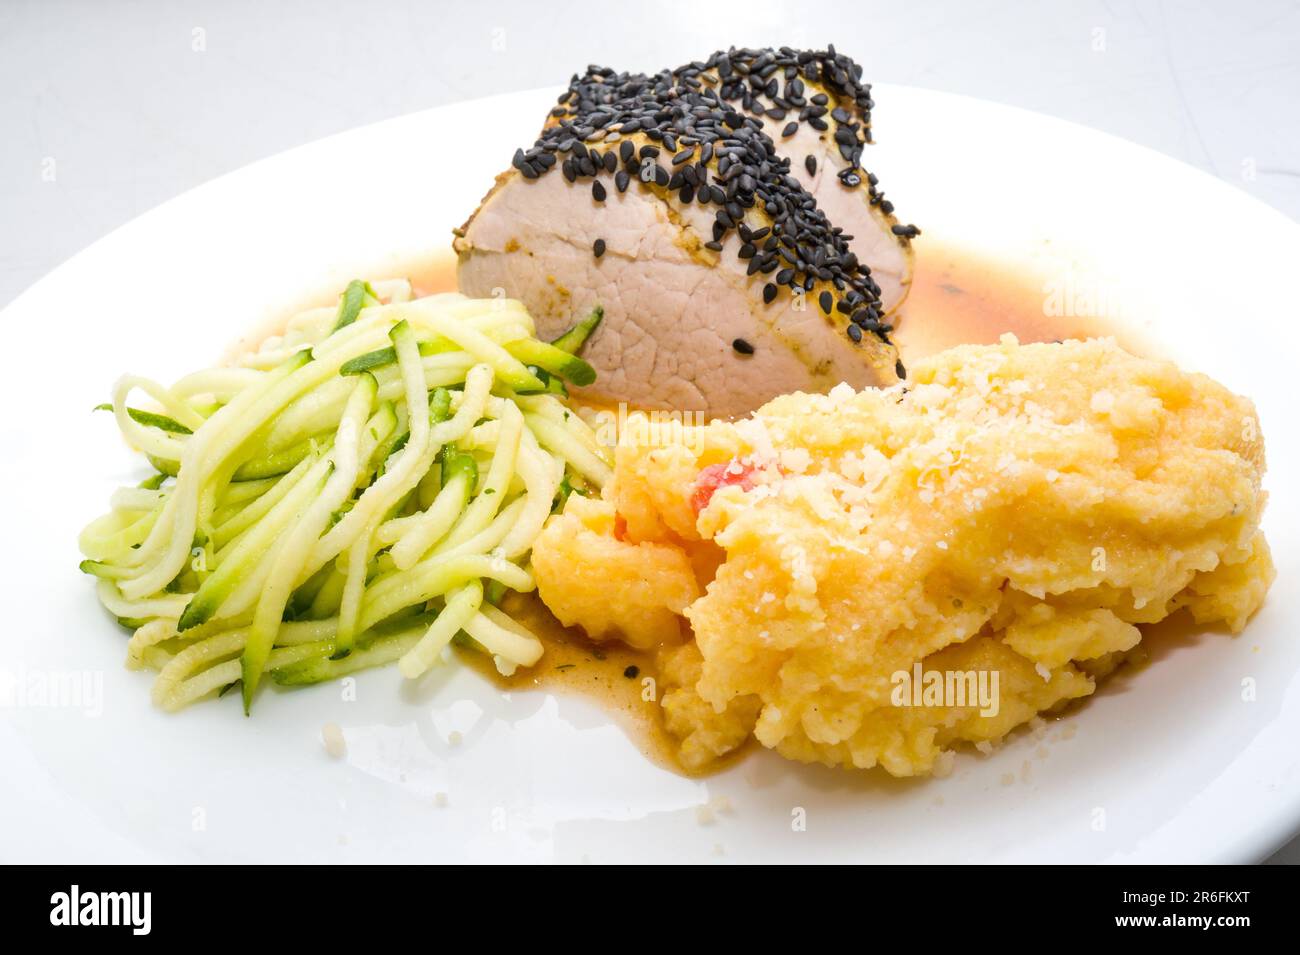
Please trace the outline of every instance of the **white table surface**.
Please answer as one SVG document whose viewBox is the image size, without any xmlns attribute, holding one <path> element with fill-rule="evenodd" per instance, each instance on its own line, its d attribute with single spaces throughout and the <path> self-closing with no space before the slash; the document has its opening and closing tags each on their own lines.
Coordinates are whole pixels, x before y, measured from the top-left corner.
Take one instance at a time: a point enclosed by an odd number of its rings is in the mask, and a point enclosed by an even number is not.
<svg viewBox="0 0 1300 955">
<path fill-rule="evenodd" d="M 1234 0 L 1230 2 L 980 2 L 973 0 L 819 3 L 754 0 L 728 5 L 688 0 L 573 5 L 505 0 L 273 3 L 248 0 L 159 2 L 0 0 L 0 307 L 68 257 L 133 217 L 207 180 L 282 150 L 368 122 L 472 97 L 560 83 L 590 61 L 625 69 L 656 70 L 732 45 L 824 46 L 828 39 L 864 64 L 867 79 L 949 90 L 1056 115 L 1141 143 L 1212 174 L 1300 219 L 1300 4 L 1291 0 Z M 878 104 L 877 139 L 889 137 L 888 102 Z M 1300 838 L 1271 861 L 1300 863 Z"/>
</svg>

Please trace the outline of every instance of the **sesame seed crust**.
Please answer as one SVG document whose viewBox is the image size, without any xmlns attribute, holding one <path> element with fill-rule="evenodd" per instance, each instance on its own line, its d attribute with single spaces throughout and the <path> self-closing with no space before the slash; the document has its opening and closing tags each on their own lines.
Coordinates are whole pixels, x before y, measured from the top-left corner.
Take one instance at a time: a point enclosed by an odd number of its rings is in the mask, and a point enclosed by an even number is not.
<svg viewBox="0 0 1300 955">
<path fill-rule="evenodd" d="M 592 195 L 603 203 L 606 193 L 598 178 L 609 175 L 620 193 L 632 184 L 683 204 L 713 205 L 716 211 L 708 248 L 719 252 L 728 233 L 738 233 L 747 276 L 763 275 L 763 302 L 771 305 L 780 286 L 790 295 L 812 296 L 809 303 L 843 326 L 849 340 L 858 345 L 866 333 L 889 346 L 892 326 L 884 320 L 879 287 L 849 246 L 852 237 L 830 223 L 813 196 L 791 172 L 791 159 L 778 155 L 773 138 L 789 137 L 801 123 L 826 134 L 845 166 L 837 174 L 843 187 L 865 189 L 869 203 L 885 216 L 895 240 L 906 245 L 921 230 L 893 222 L 893 206 L 878 189 L 878 180 L 859 165 L 864 147 L 871 142 L 871 86 L 861 81 L 862 67 L 830 46 L 826 51 L 734 48 L 653 76 L 617 72 L 597 65 L 572 78 L 532 148 L 516 150 L 511 166 L 525 179 L 536 179 L 557 167 L 570 183 L 592 178 Z M 801 158 L 811 173 L 817 161 Z"/>
</svg>

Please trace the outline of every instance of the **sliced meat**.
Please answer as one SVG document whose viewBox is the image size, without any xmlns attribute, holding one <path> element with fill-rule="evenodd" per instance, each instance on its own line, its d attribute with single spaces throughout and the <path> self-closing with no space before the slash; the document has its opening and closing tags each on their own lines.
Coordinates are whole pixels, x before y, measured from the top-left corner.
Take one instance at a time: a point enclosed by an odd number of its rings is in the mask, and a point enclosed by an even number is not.
<svg viewBox="0 0 1300 955">
<path fill-rule="evenodd" d="M 560 175 L 531 180 L 511 176 L 481 207 L 471 230 L 473 250 L 461 256 L 459 279 L 462 290 L 476 296 L 502 294 L 522 300 L 535 318 L 540 338 L 555 338 L 596 303 L 602 305 L 606 316 L 581 353 L 599 372 L 592 394 L 637 406 L 702 412 L 711 416 L 740 416 L 778 394 L 796 390 L 825 390 L 846 379 L 857 387 L 893 380 L 895 356 L 892 347 L 868 335 L 857 347 L 810 296 L 783 294 L 769 306 L 762 303 L 764 276 L 746 277 L 745 261 L 737 258 L 740 236 L 728 236 L 721 253 L 705 247 L 714 219 L 708 210 L 658 198 L 652 191 L 635 188 L 607 197 L 604 208 L 593 209 L 589 191 L 570 186 Z M 606 245 L 602 257 L 593 255 L 593 227 Z"/>
<path fill-rule="evenodd" d="M 603 305 L 606 318 L 583 352 L 600 373 L 591 395 L 630 404 L 736 417 L 780 393 L 826 389 L 843 380 L 857 387 L 893 383 L 902 372 L 886 316 L 904 298 L 910 277 L 910 226 L 900 226 L 859 159 L 870 130 L 870 89 L 859 84 L 860 68 L 839 54 L 733 50 L 652 78 L 592 68 L 562 96 L 534 148 L 522 150 L 457 236 L 460 287 L 469 295 L 520 298 L 534 315 L 541 336 L 556 337 L 592 305 Z"/>
<path fill-rule="evenodd" d="M 912 276 L 911 238 L 920 231 L 899 222 L 893 213 L 893 204 L 878 190 L 876 177 L 860 166 L 860 160 L 845 159 L 834 136 L 857 139 L 857 145 L 848 149 L 860 157 L 870 118 L 841 106 L 847 114 L 844 124 L 825 116 L 829 130 L 821 131 L 804 121 L 789 138 L 781 136 L 781 130 L 772 129 L 778 154 L 791 160 L 791 171 L 815 198 L 819 208 L 832 224 L 853 238 L 848 244 L 857 257 L 869 267 L 872 278 L 880 288 L 881 312 L 885 317 L 897 310 L 909 293 Z M 774 126 L 788 127 L 789 121 Z"/>
</svg>

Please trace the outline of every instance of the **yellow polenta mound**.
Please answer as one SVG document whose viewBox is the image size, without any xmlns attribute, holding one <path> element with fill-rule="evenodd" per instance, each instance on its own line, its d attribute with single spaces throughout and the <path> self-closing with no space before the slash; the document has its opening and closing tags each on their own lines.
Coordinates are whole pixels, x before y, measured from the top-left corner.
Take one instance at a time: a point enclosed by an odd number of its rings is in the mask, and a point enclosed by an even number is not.
<svg viewBox="0 0 1300 955">
<path fill-rule="evenodd" d="M 744 421 L 696 427 L 629 427 L 618 447 L 615 476 L 601 501 L 574 497 L 537 540 L 532 558 L 542 598 L 563 623 L 661 650 L 662 705 L 685 764 L 699 768 L 751 735 L 788 757 L 914 775 L 942 769 L 953 743 L 994 741 L 1019 724 L 1089 693 L 1142 639 L 1140 628 L 1184 607 L 1199 621 L 1241 629 L 1263 599 L 1274 573 L 1261 532 L 1263 447 L 1253 406 L 1204 376 L 1131 356 L 1108 340 L 1020 346 L 1008 337 L 999 345 L 958 347 L 917 366 L 906 388 L 781 397 Z M 980 673 L 997 696 L 985 706 L 973 687 Z"/>
</svg>

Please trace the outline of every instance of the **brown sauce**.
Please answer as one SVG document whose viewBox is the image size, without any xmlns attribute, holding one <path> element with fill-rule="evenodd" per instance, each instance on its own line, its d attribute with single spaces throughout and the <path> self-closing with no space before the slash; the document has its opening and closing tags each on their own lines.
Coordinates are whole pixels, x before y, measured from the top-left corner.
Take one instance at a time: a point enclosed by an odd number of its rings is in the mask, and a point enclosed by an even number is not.
<svg viewBox="0 0 1300 955">
<path fill-rule="evenodd" d="M 458 291 L 456 276 L 457 257 L 449 247 L 426 257 L 422 257 L 411 262 L 408 268 L 400 273 L 411 281 L 417 296 L 425 296 L 445 292 L 453 292 Z"/>
<path fill-rule="evenodd" d="M 1108 336 L 1117 338 L 1122 346 L 1136 352 L 1135 336 L 1100 317 L 1051 314 L 1051 277 L 1022 271 L 968 249 L 949 246 L 928 239 L 918 245 L 913 281 L 909 296 L 893 319 L 896 327 L 893 336 L 906 365 L 960 344 L 994 344 L 1005 333 L 1013 333 L 1021 343 L 1027 343 Z"/>
<path fill-rule="evenodd" d="M 675 742 L 664 729 L 653 653 L 633 650 L 618 642 L 597 643 L 588 639 L 578 628 L 564 628 L 535 594 L 508 593 L 501 608 L 539 637 L 545 649 L 540 660 L 532 667 L 519 669 L 512 676 L 503 676 L 484 653 L 458 648 L 458 658 L 504 691 L 534 691 L 583 695 L 606 711 L 646 757 L 657 764 L 681 774 L 687 771 L 677 762 Z"/>
</svg>

